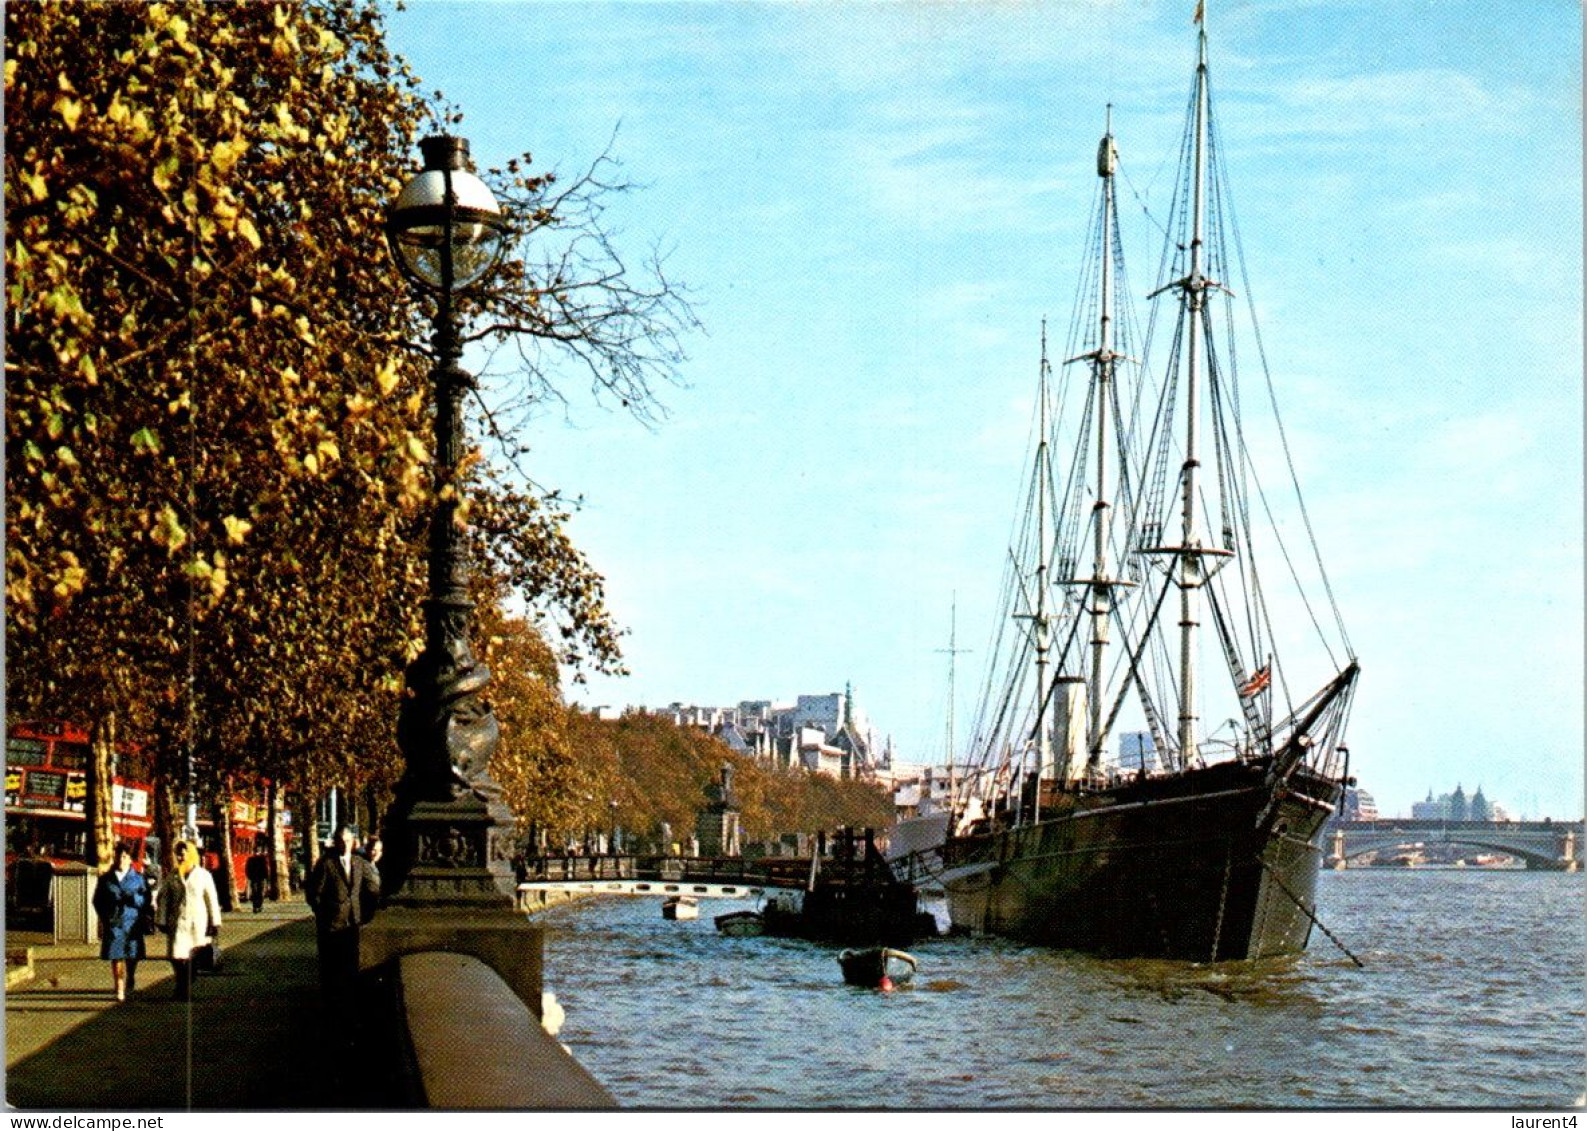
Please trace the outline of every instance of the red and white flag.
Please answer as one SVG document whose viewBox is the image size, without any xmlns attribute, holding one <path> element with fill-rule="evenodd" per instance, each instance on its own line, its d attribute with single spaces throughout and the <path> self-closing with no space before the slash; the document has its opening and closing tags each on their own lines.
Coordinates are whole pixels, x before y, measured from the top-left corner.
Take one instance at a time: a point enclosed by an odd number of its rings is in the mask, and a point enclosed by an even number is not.
<svg viewBox="0 0 1587 1131">
<path fill-rule="evenodd" d="M 1248 681 L 1240 688 L 1239 693 L 1241 697 L 1252 697 L 1269 686 L 1271 679 L 1270 665 L 1265 665 L 1256 671 Z"/>
</svg>

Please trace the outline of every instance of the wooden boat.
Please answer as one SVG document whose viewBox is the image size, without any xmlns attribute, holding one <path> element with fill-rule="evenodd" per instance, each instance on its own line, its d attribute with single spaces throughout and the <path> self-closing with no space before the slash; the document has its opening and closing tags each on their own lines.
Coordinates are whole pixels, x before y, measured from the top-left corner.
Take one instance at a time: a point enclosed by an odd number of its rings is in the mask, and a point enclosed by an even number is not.
<svg viewBox="0 0 1587 1131">
<path fill-rule="evenodd" d="M 1222 229 L 1232 213 L 1210 95 L 1206 20 L 1201 18 L 1185 142 L 1154 299 L 1166 306 L 1141 340 L 1125 283 L 1114 181 L 1119 157 L 1109 120 L 1096 157 L 1100 185 L 1067 363 L 1086 365 L 1052 393 L 1044 325 L 1029 476 L 1001 582 L 1009 630 L 994 633 L 980 717 L 997 723 L 977 730 L 965 772 L 955 774 L 954 814 L 946 841 L 900 874 L 923 873 L 942 886 L 954 928 L 1100 955 L 1217 962 L 1300 953 L 1313 931 L 1324 830 L 1350 777 L 1345 729 L 1359 672 L 1299 490 L 1263 354 L 1259 381 L 1275 414 L 1269 423 L 1240 412 L 1259 398 L 1240 391 L 1231 331 L 1255 319 L 1237 239 Z M 1272 451 L 1295 492 L 1288 517 L 1268 510 L 1275 491 L 1259 482 L 1257 452 Z M 1156 325 L 1168 356 L 1154 363 L 1150 329 Z M 1268 552 L 1288 569 L 1255 564 Z M 1297 630 L 1309 618 L 1316 640 Z"/>
<path fill-rule="evenodd" d="M 674 896 L 666 900 L 662 906 L 662 915 L 664 919 L 673 920 L 693 920 L 699 917 L 698 900 L 689 896 Z"/>
<path fill-rule="evenodd" d="M 912 978 L 917 964 L 916 958 L 903 951 L 886 947 L 843 950 L 838 957 L 845 982 L 852 985 L 885 989 Z"/>
<path fill-rule="evenodd" d="M 759 912 L 743 910 L 718 916 L 714 919 L 717 930 L 724 935 L 731 937 L 757 937 L 765 934 L 765 920 Z"/>
</svg>

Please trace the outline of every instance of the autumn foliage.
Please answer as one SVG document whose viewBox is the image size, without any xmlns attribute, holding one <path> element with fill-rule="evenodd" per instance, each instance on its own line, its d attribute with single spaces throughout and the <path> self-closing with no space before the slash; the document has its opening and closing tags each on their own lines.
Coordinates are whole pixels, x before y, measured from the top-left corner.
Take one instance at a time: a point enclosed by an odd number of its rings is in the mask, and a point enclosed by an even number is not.
<svg viewBox="0 0 1587 1131">
<path fill-rule="evenodd" d="M 379 7 L 368 2 L 100 4 L 70 1 L 5 5 L 6 696 L 12 717 L 68 718 L 151 752 L 166 836 L 191 764 L 203 807 L 237 774 L 290 782 L 301 804 L 336 784 L 362 797 L 381 793 L 400 772 L 394 734 L 403 668 L 422 645 L 425 523 L 432 511 L 429 308 L 406 290 L 383 244 L 384 209 L 413 170 L 417 138 L 456 123 L 433 114 L 408 68 L 387 49 Z M 692 313 L 656 262 L 631 270 L 601 227 L 603 195 L 623 191 L 606 158 L 566 187 L 517 160 L 485 173 L 538 258 L 509 255 L 491 286 L 464 306 L 475 350 L 493 346 L 494 408 L 477 403 L 476 433 L 495 447 L 469 457 L 466 516 L 479 582 L 478 651 L 496 675 L 490 694 L 505 735 L 493 767 L 526 828 L 587 829 L 618 803 L 627 828 L 687 827 L 724 755 L 712 741 L 637 719 L 607 731 L 562 705 L 561 669 L 620 671 L 619 631 L 604 603 L 602 579 L 567 536 L 568 508 L 521 473 L 527 447 L 508 427 L 513 410 L 564 393 L 570 376 L 642 415 L 654 415 L 653 381 L 671 378 Z M 776 784 L 765 771 L 743 767 L 744 825 L 751 836 L 874 818 L 858 795 L 812 779 Z"/>
<path fill-rule="evenodd" d="M 696 728 L 678 726 L 669 719 L 636 711 L 609 722 L 575 711 L 567 732 L 595 781 L 606 791 L 590 798 L 593 808 L 616 806 L 595 828 L 613 824 L 659 847 L 663 821 L 680 844 L 693 833 L 696 815 L 706 802 L 706 787 L 717 781 L 722 765 L 731 765 L 744 840 L 768 842 L 788 833 L 814 833 L 844 826 L 886 828 L 892 821 L 892 802 L 884 789 L 874 783 L 841 780 L 796 768 L 786 769 L 768 766 L 731 750 L 722 741 Z"/>
</svg>

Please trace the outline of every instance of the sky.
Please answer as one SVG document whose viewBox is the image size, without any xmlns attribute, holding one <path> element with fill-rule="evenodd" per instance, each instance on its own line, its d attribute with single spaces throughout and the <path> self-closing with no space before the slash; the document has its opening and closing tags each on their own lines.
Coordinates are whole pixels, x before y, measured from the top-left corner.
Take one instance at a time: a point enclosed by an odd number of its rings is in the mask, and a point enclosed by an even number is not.
<svg viewBox="0 0 1587 1131">
<path fill-rule="evenodd" d="M 638 189 L 612 202 L 607 218 L 631 258 L 660 247 L 705 328 L 687 338 L 681 384 L 660 390 L 667 419 L 653 426 L 592 395 L 577 371 L 525 433 L 534 480 L 585 500 L 569 531 L 605 578 L 632 675 L 567 687 L 585 705 L 731 704 L 853 689 L 856 702 L 906 762 L 942 761 L 948 705 L 950 615 L 957 606 L 957 716 L 966 718 L 988 644 L 1035 394 L 1041 319 L 1068 324 L 1095 184 L 1094 157 L 1109 102 L 1122 162 L 1123 241 L 1138 291 L 1154 276 L 1194 57 L 1193 3 L 1178 0 L 922 3 L 417 3 L 388 15 L 391 46 L 456 107 L 482 167 L 531 151 L 537 167 L 576 174 L 609 147 Z M 1461 783 L 1520 815 L 1580 817 L 1584 792 L 1581 18 L 1576 1 L 1208 0 L 1211 72 L 1246 262 L 1306 501 L 1362 672 L 1350 726 L 1353 772 L 1388 815 Z"/>
</svg>

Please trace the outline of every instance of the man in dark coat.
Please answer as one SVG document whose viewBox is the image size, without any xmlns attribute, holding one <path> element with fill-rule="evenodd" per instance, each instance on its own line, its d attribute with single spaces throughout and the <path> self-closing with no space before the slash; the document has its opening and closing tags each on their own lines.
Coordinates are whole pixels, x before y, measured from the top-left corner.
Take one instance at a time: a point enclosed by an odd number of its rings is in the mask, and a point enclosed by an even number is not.
<svg viewBox="0 0 1587 1131">
<path fill-rule="evenodd" d="M 255 915 L 261 912 L 271 868 L 271 862 L 266 846 L 260 842 L 245 863 L 245 876 L 248 882 L 249 896 Z"/>
<path fill-rule="evenodd" d="M 357 839 L 352 829 L 344 824 L 338 827 L 330 847 L 318 860 L 306 884 L 305 897 L 316 918 L 320 974 L 322 993 L 333 1015 L 351 1010 L 359 966 L 359 928 L 374 917 L 380 893 L 378 873 L 367 858 L 357 853 Z"/>
</svg>

